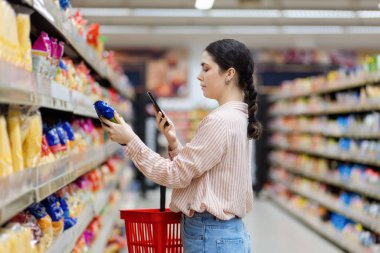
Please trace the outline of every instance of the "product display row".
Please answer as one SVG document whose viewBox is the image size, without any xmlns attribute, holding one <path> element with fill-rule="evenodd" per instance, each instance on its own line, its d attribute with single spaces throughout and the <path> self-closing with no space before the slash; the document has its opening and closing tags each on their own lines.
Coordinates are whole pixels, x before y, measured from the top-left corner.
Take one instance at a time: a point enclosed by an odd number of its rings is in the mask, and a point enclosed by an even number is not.
<svg viewBox="0 0 380 253">
<path fill-rule="evenodd" d="M 272 199 L 281 206 L 320 234 L 348 252 L 380 252 L 380 201 L 380 144 L 379 139 L 380 131 L 379 110 L 380 98 L 378 54 L 365 58 L 360 66 L 330 72 L 326 75 L 300 79 L 284 82 L 277 94 L 272 97 L 270 129 L 272 133 L 270 143 L 273 149 L 270 154 L 271 178 L 273 185 Z"/>
<path fill-rule="evenodd" d="M 92 226 L 89 222 L 91 219 L 99 220 L 98 214 L 101 214 L 104 208 L 115 208 L 115 203 L 117 199 L 111 193 L 115 190 L 118 175 L 120 170 L 124 165 L 124 161 L 120 157 L 116 156 L 107 160 L 107 162 L 76 179 L 73 183 L 69 184 L 41 201 L 34 203 L 21 212 L 12 217 L 0 232 L 0 249 L 4 252 L 71 252 L 77 240 L 82 240 L 78 237 L 73 239 L 73 235 L 86 237 L 88 243 L 94 241 L 95 235 L 90 238 L 90 233 L 94 233 Z M 67 249 L 67 242 L 72 245 L 71 249 Z M 89 230 L 82 233 L 87 226 Z M 88 222 L 82 222 L 87 219 Z M 109 200 L 111 194 L 111 200 Z"/>
</svg>

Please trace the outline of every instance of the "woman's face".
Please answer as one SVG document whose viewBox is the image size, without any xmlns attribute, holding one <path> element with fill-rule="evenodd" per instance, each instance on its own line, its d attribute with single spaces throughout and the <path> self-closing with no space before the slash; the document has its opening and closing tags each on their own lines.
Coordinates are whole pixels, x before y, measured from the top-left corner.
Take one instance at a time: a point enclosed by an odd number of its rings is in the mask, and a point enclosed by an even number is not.
<svg viewBox="0 0 380 253">
<path fill-rule="evenodd" d="M 218 100 L 222 95 L 225 84 L 225 73 L 221 73 L 218 65 L 214 62 L 212 58 L 208 52 L 204 51 L 201 58 L 201 71 L 197 78 L 200 82 L 201 88 L 205 97 Z"/>
</svg>

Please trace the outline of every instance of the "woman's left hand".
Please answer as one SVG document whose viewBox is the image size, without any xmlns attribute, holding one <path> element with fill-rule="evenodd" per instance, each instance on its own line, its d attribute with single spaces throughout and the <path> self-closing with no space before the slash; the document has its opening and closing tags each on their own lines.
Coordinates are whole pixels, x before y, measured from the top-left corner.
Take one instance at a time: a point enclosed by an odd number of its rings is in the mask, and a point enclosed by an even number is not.
<svg viewBox="0 0 380 253">
<path fill-rule="evenodd" d="M 131 127 L 124 121 L 122 117 L 120 117 L 116 112 L 115 114 L 115 118 L 118 123 L 115 123 L 103 117 L 99 118 L 102 123 L 103 129 L 105 129 L 106 130 L 108 134 L 110 139 L 120 144 L 127 144 L 135 135 L 135 134 Z"/>
</svg>

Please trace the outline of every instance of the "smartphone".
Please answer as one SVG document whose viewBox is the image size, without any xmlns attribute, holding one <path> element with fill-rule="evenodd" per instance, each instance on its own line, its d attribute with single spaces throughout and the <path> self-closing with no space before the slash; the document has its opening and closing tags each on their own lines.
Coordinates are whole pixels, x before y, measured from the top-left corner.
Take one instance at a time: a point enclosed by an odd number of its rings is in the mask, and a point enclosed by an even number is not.
<svg viewBox="0 0 380 253">
<path fill-rule="evenodd" d="M 151 101 L 157 112 L 161 112 L 162 116 L 161 115 L 162 120 L 164 118 L 164 114 L 160 107 L 158 105 L 156 101 L 151 92 L 148 91 L 147 94 L 149 97 Z M 169 124 L 167 120 L 164 125 L 165 127 L 169 126 Z"/>
</svg>

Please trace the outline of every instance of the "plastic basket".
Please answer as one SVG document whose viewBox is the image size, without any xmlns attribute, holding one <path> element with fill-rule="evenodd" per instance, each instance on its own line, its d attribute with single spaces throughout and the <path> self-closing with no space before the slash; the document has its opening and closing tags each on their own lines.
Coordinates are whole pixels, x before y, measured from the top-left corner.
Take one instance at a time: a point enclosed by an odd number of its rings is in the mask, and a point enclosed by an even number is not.
<svg viewBox="0 0 380 253">
<path fill-rule="evenodd" d="M 128 250 L 129 253 L 182 253 L 183 251 L 180 234 L 180 223 L 181 213 L 175 213 L 166 208 L 164 212 L 159 209 L 141 209 L 137 210 L 120 210 L 120 217 L 124 220 L 127 240 Z"/>
</svg>

